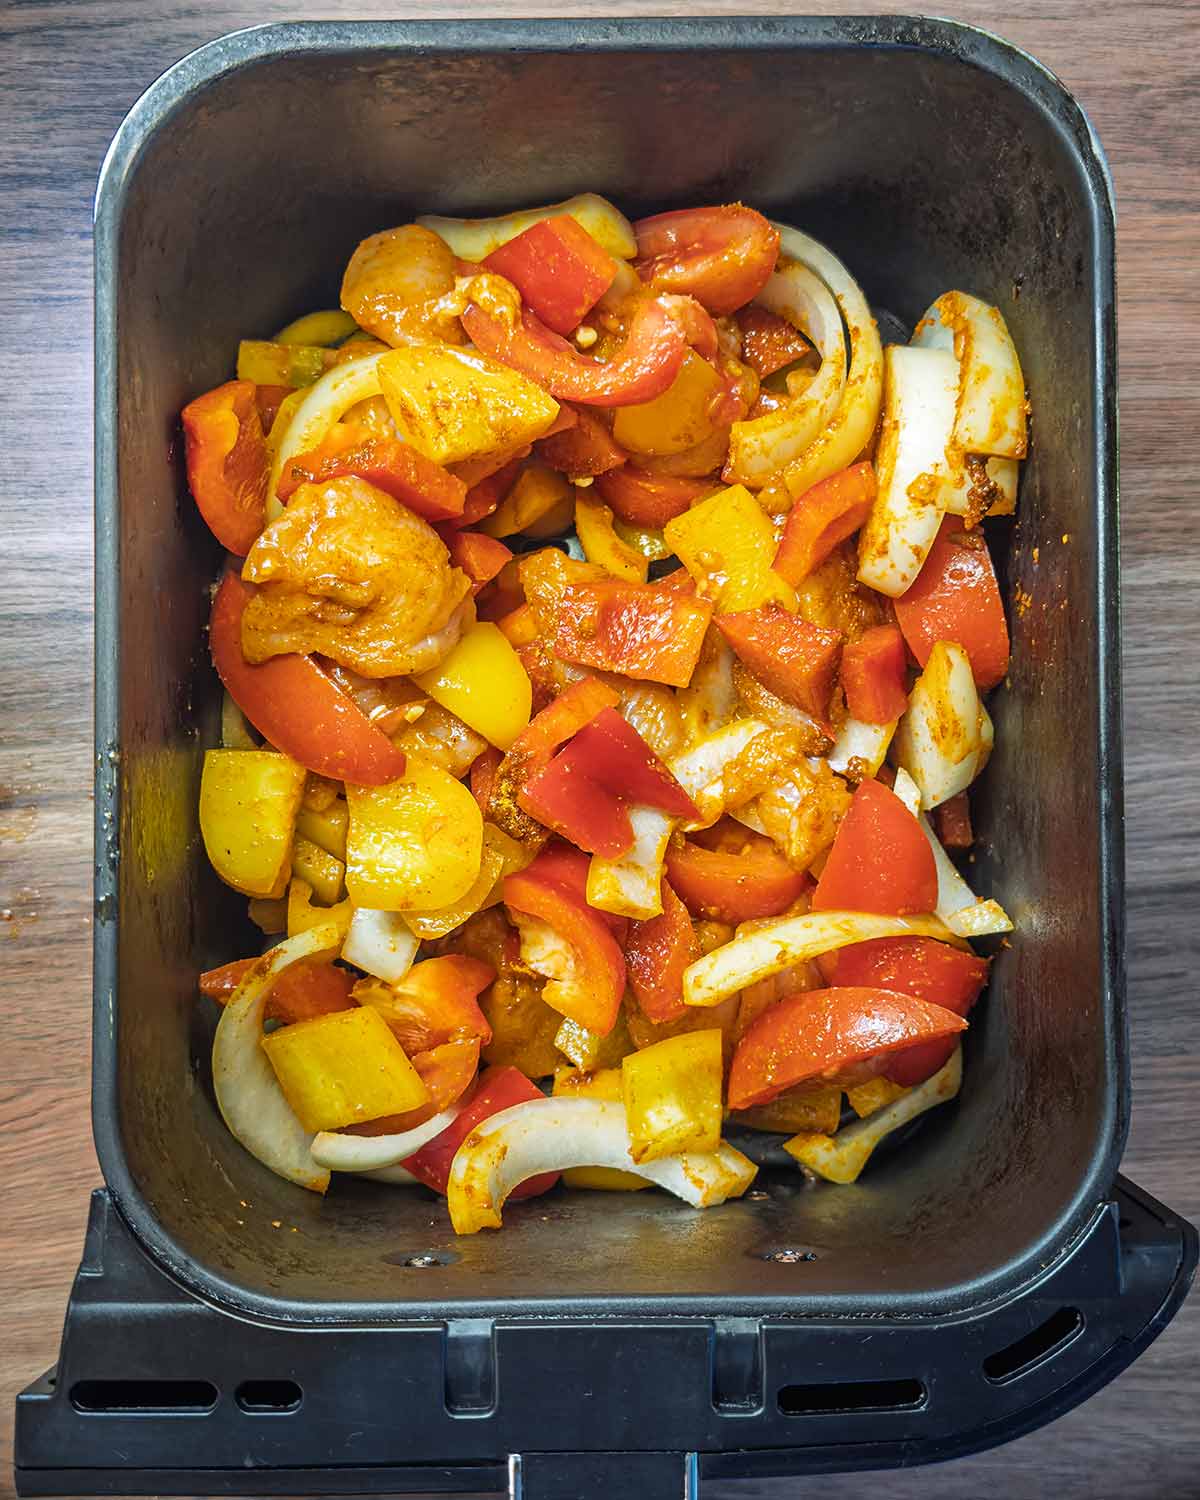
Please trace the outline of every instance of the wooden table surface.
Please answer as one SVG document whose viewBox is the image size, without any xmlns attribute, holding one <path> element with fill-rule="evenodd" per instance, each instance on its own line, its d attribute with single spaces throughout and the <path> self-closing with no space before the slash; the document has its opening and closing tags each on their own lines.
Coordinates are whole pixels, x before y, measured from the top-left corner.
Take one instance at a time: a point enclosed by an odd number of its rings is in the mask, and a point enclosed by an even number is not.
<svg viewBox="0 0 1200 1500">
<path fill-rule="evenodd" d="M 91 890 L 91 198 L 102 153 L 129 105 L 162 70 L 196 45 L 237 27 L 300 16 L 369 17 L 370 7 L 331 3 L 170 0 L 8 0 L 0 12 L 0 332 L 6 356 L 0 402 L 0 948 L 0 1177 L 5 1333 L 0 1339 L 0 1493 L 9 1494 L 13 1394 L 54 1361 L 64 1305 L 79 1253 L 89 1190 L 99 1181 L 89 1134 L 89 963 Z M 1193 60 L 1200 9 L 1192 0 L 1135 5 L 1116 0 L 1023 1 L 1001 12 L 978 2 L 947 8 L 1029 49 L 1064 79 L 1090 113 L 1109 154 L 1118 194 L 1130 972 L 1135 1109 L 1125 1171 L 1181 1213 L 1200 1220 L 1200 1165 L 1194 1140 L 1200 1084 L 1200 816 L 1200 674 L 1197 670 L 1196 433 L 1200 429 L 1197 206 L 1200 201 L 1200 90 Z M 1179 1500 L 1200 1495 L 1200 1298 L 1194 1298 L 1166 1333 L 1118 1383 L 1049 1428 L 989 1454 L 883 1479 L 858 1476 L 722 1489 L 727 1498 L 818 1494 L 829 1500 L 886 1492 L 893 1500 L 990 1494 L 1063 1500 Z M 789 4 L 600 3 L 549 8 L 483 3 L 473 14 L 733 14 L 793 11 Z M 392 16 L 458 16 L 470 7 L 432 1 L 391 11 Z M 823 13 L 869 9 L 825 0 Z"/>
</svg>

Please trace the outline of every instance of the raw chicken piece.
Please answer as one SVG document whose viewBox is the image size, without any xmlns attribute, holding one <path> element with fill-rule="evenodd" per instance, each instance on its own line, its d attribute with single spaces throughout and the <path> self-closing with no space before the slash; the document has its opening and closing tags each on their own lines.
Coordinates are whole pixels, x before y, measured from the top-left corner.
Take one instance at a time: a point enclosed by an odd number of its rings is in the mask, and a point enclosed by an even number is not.
<svg viewBox="0 0 1200 1500">
<path fill-rule="evenodd" d="M 438 342 L 461 344 L 466 342 L 453 293 L 455 282 L 455 258 L 449 247 L 433 231 L 411 224 L 374 234 L 359 244 L 347 267 L 341 289 L 341 304 L 361 327 L 392 346 Z"/>
</svg>

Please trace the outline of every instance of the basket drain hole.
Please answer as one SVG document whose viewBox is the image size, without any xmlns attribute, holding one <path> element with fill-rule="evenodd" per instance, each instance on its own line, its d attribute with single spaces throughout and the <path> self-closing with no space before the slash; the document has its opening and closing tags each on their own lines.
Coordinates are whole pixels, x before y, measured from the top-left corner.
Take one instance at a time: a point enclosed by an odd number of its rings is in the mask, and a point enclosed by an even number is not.
<svg viewBox="0 0 1200 1500">
<path fill-rule="evenodd" d="M 253 1414 L 266 1413 L 284 1413 L 299 1409 L 303 1395 L 302 1389 L 296 1382 L 289 1380 L 250 1380 L 242 1383 L 237 1389 L 235 1397 L 238 1406 L 245 1412 Z"/>
<path fill-rule="evenodd" d="M 833 1414 L 917 1409 L 925 1404 L 927 1392 L 923 1383 L 915 1378 L 894 1380 L 785 1385 L 778 1390 L 777 1400 L 780 1413 L 790 1416 Z"/>
<path fill-rule="evenodd" d="M 1002 1383 L 1026 1374 L 1038 1364 L 1058 1353 L 1082 1331 L 1084 1324 L 1083 1314 L 1075 1307 L 1065 1307 L 1060 1309 L 1024 1336 L 985 1358 L 982 1366 L 985 1377 L 992 1383 Z"/>
<path fill-rule="evenodd" d="M 70 1399 L 75 1408 L 86 1413 L 173 1413 L 202 1413 L 210 1411 L 217 1403 L 218 1390 L 211 1382 L 197 1381 L 111 1380 L 83 1380 L 75 1383 L 70 1389 Z"/>
</svg>

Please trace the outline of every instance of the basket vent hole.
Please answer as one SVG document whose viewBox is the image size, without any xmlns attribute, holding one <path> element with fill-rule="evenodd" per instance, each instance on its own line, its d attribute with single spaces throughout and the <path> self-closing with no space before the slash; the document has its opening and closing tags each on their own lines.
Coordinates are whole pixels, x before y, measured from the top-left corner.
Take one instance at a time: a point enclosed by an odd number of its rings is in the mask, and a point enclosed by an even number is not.
<svg viewBox="0 0 1200 1500">
<path fill-rule="evenodd" d="M 1084 1326 L 1083 1314 L 1073 1306 L 1060 1309 L 1024 1336 L 987 1357 L 983 1362 L 983 1373 L 990 1382 L 1001 1383 L 1020 1377 L 1045 1360 L 1057 1354 L 1081 1332 Z"/>
<path fill-rule="evenodd" d="M 69 1392 L 72 1403 L 79 1411 L 93 1413 L 129 1412 L 166 1413 L 202 1413 L 210 1411 L 217 1403 L 218 1390 L 211 1382 L 197 1381 L 111 1380 L 84 1380 L 75 1383 Z"/>
<path fill-rule="evenodd" d="M 916 1379 L 896 1379 L 892 1380 L 817 1384 L 794 1384 L 781 1387 L 777 1395 L 778 1408 L 783 1415 L 792 1416 L 909 1410 L 924 1406 L 928 1394 L 923 1383 Z"/>
<path fill-rule="evenodd" d="M 245 1412 L 253 1414 L 264 1413 L 280 1413 L 294 1411 L 299 1408 L 303 1395 L 302 1389 L 296 1382 L 289 1380 L 250 1380 L 242 1383 L 237 1389 L 235 1398 L 238 1406 Z"/>
</svg>

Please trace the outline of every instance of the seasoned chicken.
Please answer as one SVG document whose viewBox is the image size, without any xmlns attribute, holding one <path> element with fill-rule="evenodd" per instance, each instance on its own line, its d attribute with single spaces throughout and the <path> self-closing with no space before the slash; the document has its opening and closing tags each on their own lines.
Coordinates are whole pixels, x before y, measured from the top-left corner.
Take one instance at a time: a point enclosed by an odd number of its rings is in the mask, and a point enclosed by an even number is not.
<svg viewBox="0 0 1200 1500">
<path fill-rule="evenodd" d="M 282 515 L 265 529 L 247 555 L 242 577 L 261 588 L 246 606 L 241 629 L 246 660 L 257 663 L 284 652 L 317 652 L 369 678 L 396 676 L 430 669 L 446 656 L 475 615 L 468 577 L 450 565 L 447 549 L 431 527 L 394 498 L 357 477 L 346 477 L 324 484 L 305 484 L 295 491 Z"/>
<path fill-rule="evenodd" d="M 805 579 L 796 587 L 799 617 L 813 624 L 841 631 L 848 642 L 856 641 L 870 627 L 893 622 L 890 601 L 856 580 L 857 557 L 853 544 L 846 542 L 841 544 Z"/>
<path fill-rule="evenodd" d="M 341 305 L 361 327 L 391 346 L 440 342 L 462 345 L 467 341 L 457 314 L 462 309 L 451 295 L 455 285 L 455 255 L 436 233 L 415 224 L 411 224 L 374 234 L 360 243 L 347 266 L 341 289 Z"/>
</svg>

